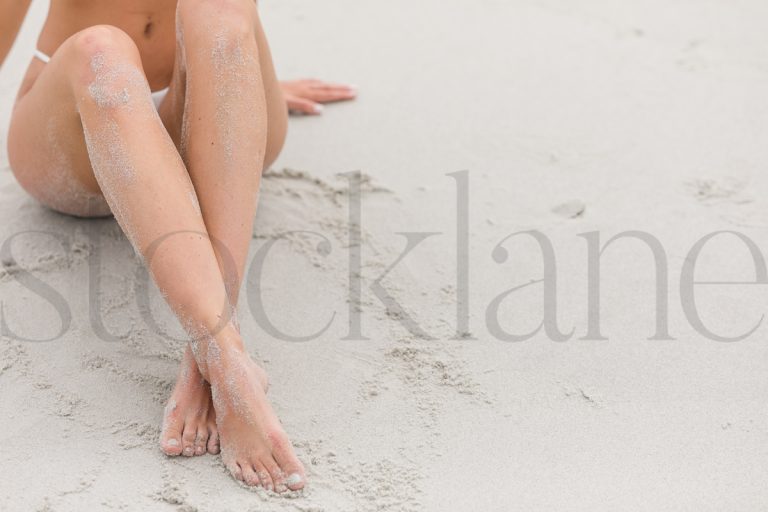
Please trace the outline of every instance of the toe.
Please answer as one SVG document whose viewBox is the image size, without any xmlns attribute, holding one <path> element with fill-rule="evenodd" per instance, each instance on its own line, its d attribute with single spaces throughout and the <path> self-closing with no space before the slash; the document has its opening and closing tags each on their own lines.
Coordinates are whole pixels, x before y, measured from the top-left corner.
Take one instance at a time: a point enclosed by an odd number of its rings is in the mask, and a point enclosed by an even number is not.
<svg viewBox="0 0 768 512">
<path fill-rule="evenodd" d="M 207 446 L 209 438 L 209 431 L 207 427 L 203 427 L 198 429 L 196 438 L 195 443 L 195 455 L 199 456 L 205 454 L 207 450 Z"/>
<path fill-rule="evenodd" d="M 284 481 L 286 487 L 293 491 L 297 491 L 303 489 L 305 485 L 305 477 L 303 472 L 296 471 L 288 473 Z"/>
<path fill-rule="evenodd" d="M 180 422 L 169 417 L 166 417 L 163 424 L 160 443 L 162 451 L 169 456 L 177 456 L 181 454 L 182 450 L 182 445 L 181 440 L 182 436 L 183 422 Z"/>
<path fill-rule="evenodd" d="M 231 464 L 233 465 L 228 466 L 228 469 L 231 474 L 235 479 L 239 481 L 243 481 L 243 475 L 241 467 L 236 463 Z"/>
<path fill-rule="evenodd" d="M 274 459 L 270 459 L 260 461 L 263 465 L 268 473 L 272 481 L 275 492 L 280 493 L 285 492 L 287 488 L 284 482 L 284 475 L 282 471 Z"/>
<path fill-rule="evenodd" d="M 269 491 L 274 490 L 274 485 L 271 477 L 269 473 L 263 464 L 259 462 L 254 464 L 254 468 L 263 488 Z"/>
<path fill-rule="evenodd" d="M 180 441 L 180 434 L 172 434 L 167 437 L 164 437 L 161 441 L 161 448 L 164 453 L 169 456 L 177 456 L 181 454 L 182 449 Z"/>
<path fill-rule="evenodd" d="M 280 468 L 284 476 L 284 483 L 290 490 L 298 490 L 303 488 L 305 483 L 305 472 L 303 466 L 295 454 L 293 447 L 285 434 L 281 433 L 270 437 L 272 448 L 272 454 L 277 464 Z"/>
<path fill-rule="evenodd" d="M 195 453 L 195 443 L 197 436 L 197 427 L 193 424 L 186 424 L 182 436 L 182 455 L 189 457 L 193 456 Z"/>
<path fill-rule="evenodd" d="M 244 463 L 240 463 L 240 467 L 242 468 L 242 472 L 243 482 L 252 487 L 260 485 L 260 481 L 259 477 L 256 472 L 250 464 Z"/>
<path fill-rule="evenodd" d="M 220 444 L 218 432 L 215 426 L 211 426 L 209 429 L 209 436 L 207 445 L 207 449 L 208 453 L 215 455 L 220 452 Z"/>
</svg>

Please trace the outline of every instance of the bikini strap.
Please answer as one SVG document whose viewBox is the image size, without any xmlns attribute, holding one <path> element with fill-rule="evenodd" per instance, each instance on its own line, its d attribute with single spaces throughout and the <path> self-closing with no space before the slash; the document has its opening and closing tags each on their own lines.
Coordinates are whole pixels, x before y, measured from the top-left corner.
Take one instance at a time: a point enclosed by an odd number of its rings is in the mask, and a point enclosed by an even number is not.
<svg viewBox="0 0 768 512">
<path fill-rule="evenodd" d="M 35 49 L 34 53 L 34 57 L 47 64 L 50 60 L 50 57 L 44 53 L 37 49 Z"/>
</svg>

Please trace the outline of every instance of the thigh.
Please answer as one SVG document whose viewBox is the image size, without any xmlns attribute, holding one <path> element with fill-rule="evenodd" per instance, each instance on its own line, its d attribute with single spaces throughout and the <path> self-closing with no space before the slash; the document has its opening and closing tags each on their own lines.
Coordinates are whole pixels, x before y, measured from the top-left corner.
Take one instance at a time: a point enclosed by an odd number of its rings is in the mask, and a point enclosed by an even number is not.
<svg viewBox="0 0 768 512">
<path fill-rule="evenodd" d="M 21 186 L 33 197 L 46 206 L 63 213 L 80 216 L 103 216 L 109 214 L 109 209 L 94 178 L 70 81 L 77 53 L 70 50 L 70 39 L 57 50 L 48 65 L 37 61 L 32 62 L 13 111 L 8 137 L 8 151 L 10 166 Z"/>
<path fill-rule="evenodd" d="M 287 134 L 288 111 L 275 70 L 268 42 L 260 20 L 256 3 L 249 0 L 223 0 L 247 4 L 253 24 L 259 53 L 259 59 L 267 104 L 267 118 L 268 134 L 264 169 L 268 168 L 278 156 L 283 146 Z M 201 10 L 198 4 L 212 0 L 179 0 L 176 18 L 177 30 L 177 46 L 173 77 L 169 87 L 169 91 L 159 109 L 160 116 L 166 128 L 177 146 L 181 148 L 182 127 L 184 114 L 186 82 L 187 76 L 184 64 L 184 27 L 196 23 L 206 23 L 205 16 L 201 16 Z M 215 77 L 212 69 L 210 75 L 198 78 L 204 80 L 210 80 Z"/>
</svg>

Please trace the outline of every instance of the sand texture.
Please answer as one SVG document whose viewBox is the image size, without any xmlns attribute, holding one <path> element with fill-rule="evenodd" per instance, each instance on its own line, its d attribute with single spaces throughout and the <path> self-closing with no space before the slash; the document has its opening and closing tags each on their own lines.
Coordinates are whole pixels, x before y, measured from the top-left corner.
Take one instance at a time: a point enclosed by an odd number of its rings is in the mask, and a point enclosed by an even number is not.
<svg viewBox="0 0 768 512">
<path fill-rule="evenodd" d="M 141 263 L 113 220 L 81 221 L 40 208 L 16 183 L 6 164 L 5 143 L 13 97 L 45 13 L 45 1 L 39 1 L 0 77 L 0 243 L 12 244 L 0 263 L 0 297 L 5 324 L 0 353 L 0 511 L 74 511 L 89 510 L 366 512 L 381 511 L 641 510 L 752 511 L 768 509 L 768 343 L 765 324 L 738 343 L 712 341 L 692 326 L 680 299 L 681 274 L 694 244 L 714 231 L 738 231 L 764 252 L 768 246 L 768 3 L 761 0 L 601 0 L 479 1 L 264 0 L 260 6 L 281 77 L 312 77 L 357 83 L 361 91 L 358 102 L 329 106 L 321 117 L 293 119 L 286 150 L 264 179 L 252 244 L 252 270 L 238 313 L 247 345 L 271 376 L 270 397 L 308 471 L 309 487 L 287 498 L 247 489 L 229 478 L 218 456 L 168 459 L 158 449 L 159 424 L 184 345 L 180 330 L 154 286 L 142 287 Z M 767 286 L 701 286 L 696 289 L 697 310 L 708 330 L 730 336 L 749 331 L 767 311 Z M 617 239 L 602 255 L 600 339 L 588 338 L 588 236 L 598 231 L 601 245 L 624 231 L 642 231 L 658 240 L 665 254 L 668 339 L 656 339 L 656 283 L 651 249 L 638 239 Z M 699 256 L 694 278 L 701 281 L 755 281 L 755 265 L 743 240 L 724 234 L 713 238 Z M 468 180 L 469 327 L 457 336 L 457 184 Z M 532 235 L 508 236 L 521 231 L 541 232 L 551 244 L 557 271 L 555 324 L 522 342 L 502 341 L 500 334 L 536 331 L 544 316 L 543 254 Z M 350 251 L 360 251 L 362 339 L 350 339 Z M 360 171 L 362 216 L 359 243 L 349 240 L 349 173 Z M 71 317 L 64 318 L 35 292 L 31 275 L 64 297 Z M 134 296 L 148 292 L 155 326 L 147 322 Z M 499 302 L 494 300 L 509 289 L 526 285 Z M 410 242 L 415 248 L 390 270 Z"/>
</svg>

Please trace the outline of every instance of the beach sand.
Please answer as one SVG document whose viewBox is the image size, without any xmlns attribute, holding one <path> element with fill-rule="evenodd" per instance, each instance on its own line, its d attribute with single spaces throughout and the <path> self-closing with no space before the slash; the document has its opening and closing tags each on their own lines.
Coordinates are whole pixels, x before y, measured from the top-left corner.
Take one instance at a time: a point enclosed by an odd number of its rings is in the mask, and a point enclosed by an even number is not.
<svg viewBox="0 0 768 512">
<path fill-rule="evenodd" d="M 476 1 L 266 0 L 260 5 L 280 74 L 284 78 L 314 77 L 357 83 L 359 101 L 328 107 L 322 117 L 292 119 L 288 143 L 278 162 L 264 178 L 252 247 L 252 273 L 238 312 L 248 348 L 264 364 L 271 378 L 270 397 L 309 472 L 309 486 L 301 493 L 284 498 L 245 488 L 229 478 L 218 456 L 167 459 L 158 448 L 159 425 L 183 346 L 179 328 L 153 286 L 142 288 L 141 264 L 113 220 L 83 221 L 48 212 L 20 190 L 7 167 L 5 140 L 13 97 L 45 13 L 46 2 L 35 0 L 31 17 L 0 76 L 0 242 L 5 243 L 0 271 L 4 326 L 0 352 L 0 511 L 160 510 L 179 511 L 263 511 L 760 510 L 768 508 L 768 349 L 764 324 L 743 342 L 714 342 L 690 325 L 680 295 L 681 272 L 695 243 L 715 231 L 739 231 L 764 251 L 768 246 L 768 35 L 768 4 L 759 0 L 679 1 Z M 601 244 L 624 231 L 643 231 L 658 240 L 666 255 L 669 339 L 649 339 L 657 332 L 653 254 L 641 240 L 619 239 L 602 254 L 601 340 L 588 338 L 588 232 L 599 232 Z M 747 332 L 766 314 L 766 286 L 697 286 L 696 304 L 705 327 L 725 337 Z M 713 237 L 698 259 L 695 278 L 701 281 L 755 281 L 755 265 L 744 242 L 731 234 Z M 523 342 L 501 341 L 499 332 L 533 332 L 543 319 L 542 253 L 532 237 L 513 233 L 534 230 L 547 236 L 557 262 L 557 330 L 574 336 L 561 342 L 543 331 Z M 361 339 L 350 338 L 349 174 L 359 170 L 362 178 L 361 263 Z M 457 184 L 468 182 L 469 330 L 457 337 Z M 63 298 L 69 318 L 34 291 Z M 494 298 L 533 280 L 501 302 L 495 328 Z M 379 282 L 407 245 L 424 239 Z M 374 292 L 377 281 L 391 298 L 389 309 Z M 327 330 L 305 342 L 278 339 L 312 335 L 331 322 Z M 152 306 L 141 310 L 135 297 L 146 291 Z"/>
</svg>

